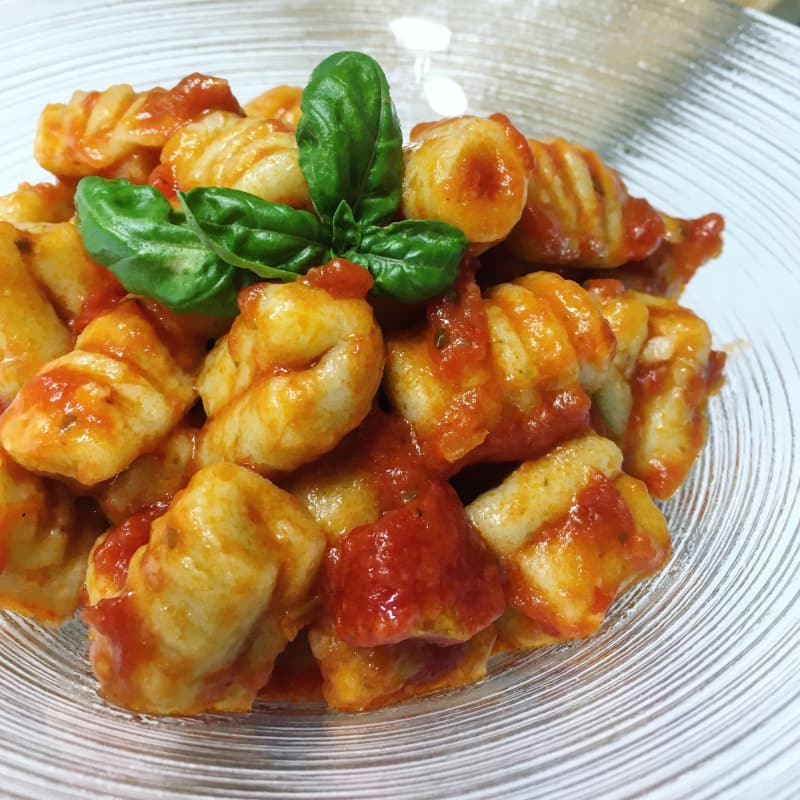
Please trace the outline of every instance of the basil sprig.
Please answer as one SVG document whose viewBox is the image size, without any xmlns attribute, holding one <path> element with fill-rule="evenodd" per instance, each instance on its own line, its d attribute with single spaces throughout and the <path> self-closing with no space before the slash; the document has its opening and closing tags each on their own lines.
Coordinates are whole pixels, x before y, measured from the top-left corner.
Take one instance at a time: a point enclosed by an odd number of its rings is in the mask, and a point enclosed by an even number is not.
<svg viewBox="0 0 800 800">
<path fill-rule="evenodd" d="M 327 57 L 314 70 L 301 98 L 302 115 L 296 130 L 300 166 L 308 184 L 315 209 L 323 220 L 331 221 L 341 202 L 345 201 L 352 210 L 354 219 L 361 223 L 379 225 L 391 221 L 400 207 L 403 163 L 402 148 L 402 133 L 390 95 L 388 83 L 382 68 L 371 58 L 358 52 L 340 52 Z"/>
<path fill-rule="evenodd" d="M 189 311 L 230 317 L 237 313 L 236 298 L 240 289 L 259 278 L 246 270 L 238 269 L 217 257 L 185 224 L 180 213 L 174 211 L 164 195 L 152 186 L 134 184 L 124 179 L 111 180 L 90 176 L 79 181 L 75 196 L 78 225 L 85 249 L 94 260 L 110 269 L 129 292 L 150 296 L 179 312 Z"/>
<path fill-rule="evenodd" d="M 188 224 L 203 244 L 228 264 L 247 269 L 264 279 L 294 280 L 297 274 L 329 259 L 330 232 L 312 213 L 283 204 L 267 202 L 254 195 L 241 191 L 216 187 L 201 187 L 177 194 Z"/>
<path fill-rule="evenodd" d="M 363 53 L 341 52 L 324 59 L 313 72 L 301 100 L 303 115 L 296 131 L 300 167 L 306 179 L 316 215 L 230 188 L 200 187 L 177 195 L 183 211 L 176 211 L 156 188 L 91 176 L 80 181 L 76 193 L 77 223 L 88 255 L 111 270 L 129 292 L 152 296 L 175 310 L 234 316 L 239 289 L 260 279 L 288 281 L 337 255 L 368 268 L 374 279 L 373 292 L 404 302 L 418 302 L 439 294 L 453 284 L 469 244 L 463 232 L 443 222 L 428 220 L 395 221 L 400 208 L 403 164 L 402 136 L 383 71 L 373 59 Z"/>
</svg>

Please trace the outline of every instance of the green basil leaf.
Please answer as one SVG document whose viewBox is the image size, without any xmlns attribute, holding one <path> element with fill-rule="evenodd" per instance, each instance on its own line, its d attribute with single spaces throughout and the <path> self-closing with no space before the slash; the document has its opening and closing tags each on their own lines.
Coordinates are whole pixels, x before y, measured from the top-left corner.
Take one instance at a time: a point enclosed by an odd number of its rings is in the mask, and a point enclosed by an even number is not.
<svg viewBox="0 0 800 800">
<path fill-rule="evenodd" d="M 332 234 L 331 247 L 333 254 L 340 254 L 359 247 L 361 239 L 361 227 L 355 221 L 352 210 L 347 202 L 342 200 L 337 208 L 332 220 Z"/>
<path fill-rule="evenodd" d="M 76 190 L 77 226 L 88 254 L 96 261 L 109 269 L 129 292 L 150 296 L 177 311 L 232 316 L 236 314 L 236 293 L 243 286 L 256 280 L 255 276 L 232 267 L 207 249 L 193 232 L 180 221 L 163 195 L 152 186 L 134 184 L 124 179 L 111 180 L 92 176 L 81 179 Z"/>
<path fill-rule="evenodd" d="M 237 190 L 217 187 L 201 187 L 177 194 L 186 216 L 187 223 L 205 245 L 224 261 L 235 266 L 248 269 L 263 278 L 290 281 L 309 268 L 327 262 L 329 255 L 330 232 L 311 212 L 295 209 L 290 206 L 266 201 L 254 195 Z"/>
<path fill-rule="evenodd" d="M 324 221 L 331 222 L 341 200 L 347 201 L 357 222 L 374 225 L 386 223 L 395 217 L 400 204 L 403 163 L 402 150 L 402 133 L 390 95 L 387 79 L 380 66 L 367 54 L 345 51 L 329 56 L 317 66 L 303 92 L 301 100 L 302 115 L 296 131 L 300 167 L 307 181 L 316 211 Z"/>
<path fill-rule="evenodd" d="M 405 220 L 383 227 L 371 227 L 363 230 L 359 249 L 343 254 L 346 258 L 367 268 L 373 276 L 375 293 L 406 303 L 417 302 L 436 296 L 450 287 L 458 276 L 460 263 L 470 243 L 462 231 L 443 222 L 428 220 Z"/>
</svg>

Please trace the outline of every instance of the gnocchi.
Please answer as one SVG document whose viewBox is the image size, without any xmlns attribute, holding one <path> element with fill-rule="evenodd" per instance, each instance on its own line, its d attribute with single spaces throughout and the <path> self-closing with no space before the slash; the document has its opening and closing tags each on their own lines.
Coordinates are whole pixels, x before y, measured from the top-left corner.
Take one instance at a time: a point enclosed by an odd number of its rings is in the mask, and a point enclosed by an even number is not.
<svg viewBox="0 0 800 800">
<path fill-rule="evenodd" d="M 330 708 L 354 713 L 483 679 L 495 654 L 584 638 L 598 631 L 617 597 L 664 566 L 672 550 L 667 522 L 653 499 L 669 498 L 686 479 L 706 440 L 708 398 L 721 387 L 724 355 L 713 350 L 709 326 L 676 299 L 699 266 L 720 252 L 723 221 L 718 214 L 679 220 L 630 195 L 621 177 L 591 149 L 569 141 L 528 139 L 502 113 L 419 123 L 405 145 L 381 68 L 363 53 L 338 53 L 319 64 L 305 88 L 276 85 L 241 107 L 225 80 L 194 73 L 169 90 L 117 85 L 44 108 L 34 150 L 53 183 L 23 184 L 0 201 L 0 607 L 55 624 L 78 612 L 88 627 L 91 665 L 104 699 L 152 715 L 247 711 L 261 698 L 323 698 Z M 315 681 L 306 694 L 291 677 L 302 673 Z"/>
</svg>

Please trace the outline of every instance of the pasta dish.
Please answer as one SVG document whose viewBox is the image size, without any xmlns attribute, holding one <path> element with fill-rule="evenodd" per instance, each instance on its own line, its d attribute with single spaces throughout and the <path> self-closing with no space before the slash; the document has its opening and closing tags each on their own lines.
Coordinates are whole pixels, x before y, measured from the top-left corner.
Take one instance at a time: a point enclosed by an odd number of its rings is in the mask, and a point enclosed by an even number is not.
<svg viewBox="0 0 800 800">
<path fill-rule="evenodd" d="M 527 138 L 505 114 L 451 118 L 415 125 L 405 145 L 383 70 L 365 54 L 344 52 L 323 60 L 304 87 L 274 87 L 242 106 L 223 79 L 193 73 L 170 89 L 81 91 L 42 110 L 34 154 L 53 182 L 21 185 L 0 201 L 0 606 L 55 625 L 78 613 L 88 628 L 91 664 L 104 699 L 154 715 L 248 711 L 259 698 L 323 699 L 342 712 L 375 708 L 482 679 L 492 655 L 589 637 L 598 630 L 616 597 L 666 564 L 672 551 L 667 523 L 655 502 L 676 493 L 705 444 L 708 397 L 721 387 L 724 355 L 713 349 L 708 325 L 678 300 L 697 268 L 720 253 L 723 219 L 717 214 L 680 220 L 629 194 L 623 180 L 596 152 L 568 140 Z"/>
</svg>

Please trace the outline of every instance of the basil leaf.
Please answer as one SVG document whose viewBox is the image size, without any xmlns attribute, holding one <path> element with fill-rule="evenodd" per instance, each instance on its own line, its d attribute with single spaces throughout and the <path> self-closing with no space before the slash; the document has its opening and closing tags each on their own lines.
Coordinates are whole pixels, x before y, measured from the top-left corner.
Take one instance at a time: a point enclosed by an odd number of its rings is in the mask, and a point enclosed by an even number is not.
<svg viewBox="0 0 800 800">
<path fill-rule="evenodd" d="M 439 294 L 451 286 L 458 276 L 460 263 L 468 248 L 469 241 L 462 231 L 443 222 L 428 220 L 404 220 L 382 228 L 374 227 L 363 229 L 360 248 L 344 254 L 346 258 L 367 268 L 373 276 L 375 293 L 406 303 L 422 301 Z"/>
<path fill-rule="evenodd" d="M 361 228 L 355 221 L 352 210 L 347 202 L 342 200 L 337 208 L 332 220 L 332 230 L 331 249 L 334 254 L 339 254 L 359 247 L 361 239 Z"/>
<path fill-rule="evenodd" d="M 134 184 L 124 179 L 112 180 L 91 176 L 81 179 L 76 190 L 77 226 L 88 254 L 96 261 L 109 269 L 129 292 L 150 296 L 177 311 L 232 316 L 237 313 L 236 294 L 241 287 L 255 280 L 255 276 L 237 269 L 222 261 L 205 247 L 191 230 L 181 223 L 164 196 L 152 186 Z"/>
<path fill-rule="evenodd" d="M 357 222 L 374 225 L 386 223 L 395 217 L 400 204 L 403 163 L 402 150 L 402 133 L 390 95 L 387 79 L 380 66 L 367 54 L 344 51 L 328 57 L 315 68 L 301 98 L 302 115 L 296 131 L 300 167 L 306 179 L 316 211 L 324 221 L 331 222 L 341 200 L 347 201 Z"/>
<path fill-rule="evenodd" d="M 202 187 L 176 193 L 186 215 L 187 223 L 205 245 L 224 261 L 235 266 L 248 269 L 263 278 L 290 281 L 309 268 L 326 262 L 329 257 L 330 232 L 313 214 L 282 204 L 268 202 L 254 195 L 234 189 L 215 187 Z"/>
</svg>

